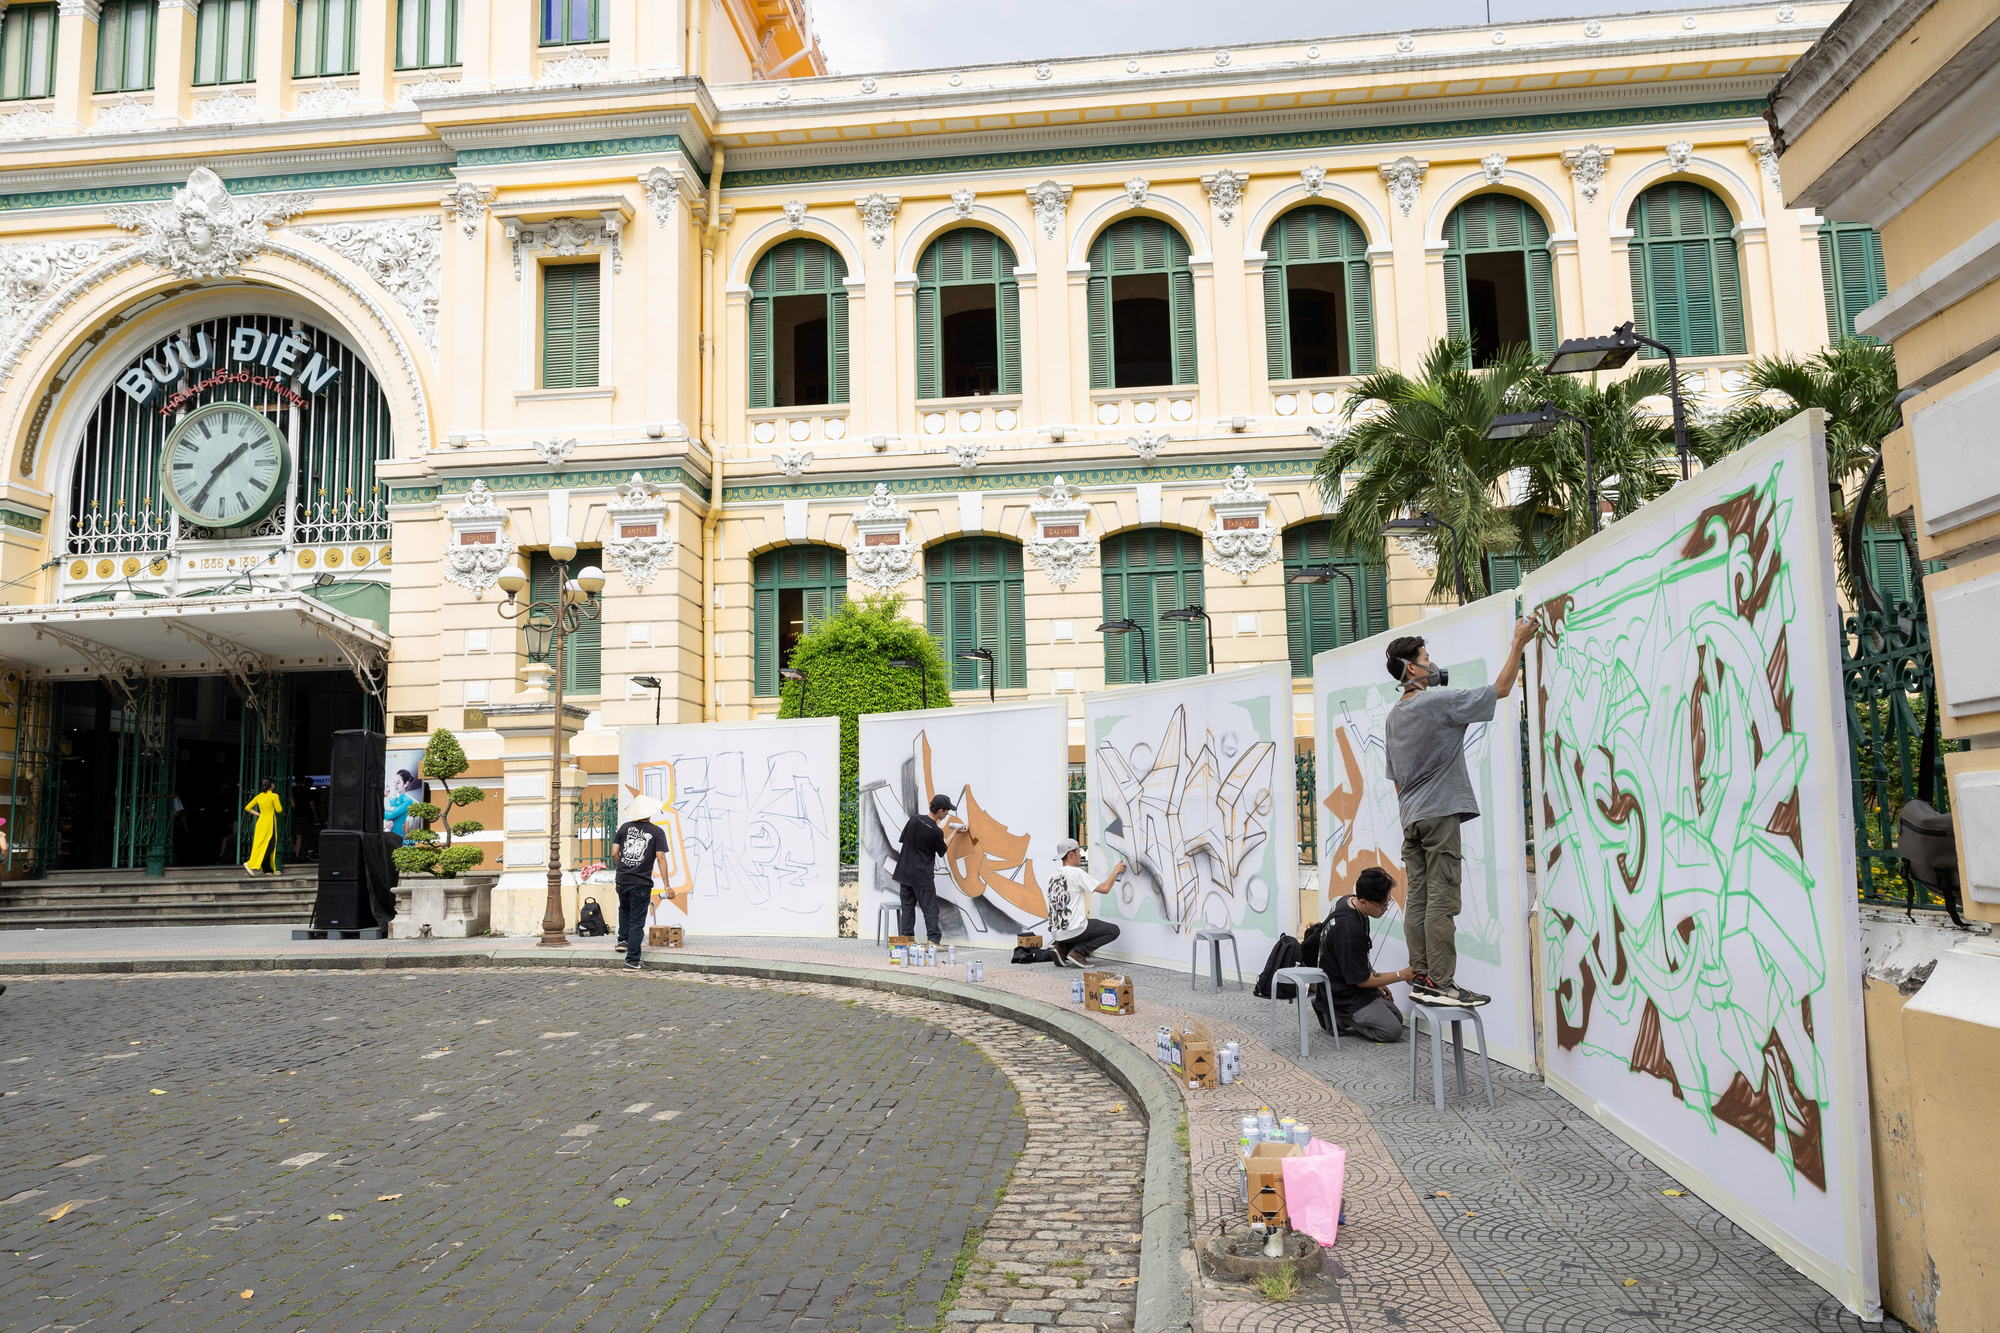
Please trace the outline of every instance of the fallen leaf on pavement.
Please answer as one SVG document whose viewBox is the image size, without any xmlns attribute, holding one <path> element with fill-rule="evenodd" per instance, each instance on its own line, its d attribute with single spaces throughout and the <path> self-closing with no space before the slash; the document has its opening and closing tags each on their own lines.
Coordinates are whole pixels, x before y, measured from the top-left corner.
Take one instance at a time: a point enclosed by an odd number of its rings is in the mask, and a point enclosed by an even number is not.
<svg viewBox="0 0 2000 1333">
<path fill-rule="evenodd" d="M 1432 1198 L 1449 1198 L 1453 1196 L 1449 1192 L 1441 1190 L 1437 1190 L 1433 1192 Z"/>
<path fill-rule="evenodd" d="M 1464 1215 L 1469 1218 L 1476 1216 L 1476 1213 L 1472 1211 L 1467 1211 Z"/>
<path fill-rule="evenodd" d="M 1139 1280 L 1136 1276 L 1118 1280 L 1114 1285 L 1120 1286 L 1136 1284 Z"/>
<path fill-rule="evenodd" d="M 382 1195 L 377 1197 L 377 1201 L 391 1201 L 404 1196 L 400 1193 Z"/>
<path fill-rule="evenodd" d="M 40 1214 L 48 1221 L 58 1220 L 78 1208 L 94 1200 L 72 1199 Z"/>
<path fill-rule="evenodd" d="M 166 1095 L 166 1090 L 154 1088 L 156 1089 L 150 1089 L 151 1095 Z"/>
<path fill-rule="evenodd" d="M 631 1201 L 627 1198 L 621 1197 L 613 1200 L 614 1206 L 621 1207 L 628 1206 Z"/>
<path fill-rule="evenodd" d="M 1638 1280 L 1635 1278 L 1626 1278 L 1622 1284 L 1626 1287 L 1630 1287 L 1636 1285 Z"/>
<path fill-rule="evenodd" d="M 328 1220 L 344 1220 L 344 1215 L 337 1214 L 328 1215 Z"/>
<path fill-rule="evenodd" d="M 1662 1191 L 1664 1195 L 1671 1197 L 1683 1197 L 1688 1192 L 1682 1189 L 1667 1189 Z"/>
<path fill-rule="evenodd" d="M 241 1299 L 249 1299 L 254 1295 L 254 1291 L 250 1289 L 245 1289 L 240 1294 Z"/>
</svg>

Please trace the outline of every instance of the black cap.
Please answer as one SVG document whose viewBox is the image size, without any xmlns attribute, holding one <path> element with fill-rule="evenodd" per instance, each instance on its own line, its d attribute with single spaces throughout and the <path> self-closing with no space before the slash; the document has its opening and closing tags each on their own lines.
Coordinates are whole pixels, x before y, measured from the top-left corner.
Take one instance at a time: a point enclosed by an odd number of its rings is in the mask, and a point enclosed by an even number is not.
<svg viewBox="0 0 2000 1333">
<path fill-rule="evenodd" d="M 955 811 L 956 807 L 948 797 L 942 794 L 938 794 L 931 799 L 929 808 L 932 813 L 936 813 L 940 811 Z"/>
</svg>

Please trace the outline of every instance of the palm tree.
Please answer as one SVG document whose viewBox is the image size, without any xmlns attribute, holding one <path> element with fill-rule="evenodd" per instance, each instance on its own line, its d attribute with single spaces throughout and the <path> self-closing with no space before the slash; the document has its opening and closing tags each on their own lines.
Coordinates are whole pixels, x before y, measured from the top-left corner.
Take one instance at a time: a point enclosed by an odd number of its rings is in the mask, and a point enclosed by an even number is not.
<svg viewBox="0 0 2000 1333">
<path fill-rule="evenodd" d="M 1852 576 L 1859 553 L 1849 548 L 1860 479 L 1880 464 L 1882 439 L 1900 425 L 1899 391 L 1892 346 L 1850 338 L 1806 359 L 1761 357 L 1746 368 L 1747 383 L 1732 407 L 1706 425 L 1702 432 L 1721 455 L 1745 446 L 1802 410 L 1816 407 L 1826 410 L 1829 506 L 1841 555 L 1839 578 L 1852 605 L 1862 602 Z M 1874 487 L 1866 521 L 1886 521 L 1886 501 L 1879 487 Z"/>
<path fill-rule="evenodd" d="M 1608 501 L 1615 520 L 1670 489 L 1679 479 L 1670 420 L 1641 409 L 1642 400 L 1667 394 L 1670 382 L 1666 365 L 1648 365 L 1630 376 L 1600 384 L 1597 377 L 1539 374 L 1522 386 L 1519 397 L 1530 405 L 1546 401 L 1588 424 L 1590 455 L 1600 501 Z M 1518 549 L 1546 560 L 1591 536 L 1583 429 L 1565 417 L 1549 435 L 1518 440 L 1513 458 L 1526 475 L 1512 509 Z M 1690 437 L 1690 453 L 1707 463 L 1716 449 L 1696 431 Z"/>
<path fill-rule="evenodd" d="M 1472 370 L 1470 342 L 1461 338 L 1440 340 L 1428 351 L 1415 378 L 1387 369 L 1362 378 L 1344 406 L 1345 430 L 1331 435 L 1314 474 L 1332 518 L 1333 541 L 1356 551 L 1380 551 L 1382 525 L 1396 517 L 1432 515 L 1442 525 L 1437 531 L 1438 561 L 1430 596 L 1438 598 L 1453 592 L 1455 573 L 1462 567 L 1469 601 L 1486 593 L 1483 554 L 1513 547 L 1513 528 L 1501 502 L 1501 480 L 1515 464 L 1518 441 L 1489 442 L 1484 435 L 1493 418 L 1510 407 L 1519 387 L 1535 374 L 1536 356 L 1524 346 L 1502 348 L 1484 369 Z"/>
</svg>

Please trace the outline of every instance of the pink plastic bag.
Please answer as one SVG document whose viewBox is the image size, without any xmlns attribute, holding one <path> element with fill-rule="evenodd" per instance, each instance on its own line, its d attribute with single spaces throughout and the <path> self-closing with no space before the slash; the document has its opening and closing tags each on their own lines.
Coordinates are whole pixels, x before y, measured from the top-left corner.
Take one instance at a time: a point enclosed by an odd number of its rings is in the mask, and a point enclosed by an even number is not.
<svg viewBox="0 0 2000 1333">
<path fill-rule="evenodd" d="M 1314 1138 L 1306 1147 L 1304 1156 L 1283 1159 L 1281 1166 L 1291 1227 L 1310 1235 L 1323 1246 L 1332 1246 L 1335 1242 L 1341 1215 L 1346 1151 L 1341 1147 Z"/>
</svg>

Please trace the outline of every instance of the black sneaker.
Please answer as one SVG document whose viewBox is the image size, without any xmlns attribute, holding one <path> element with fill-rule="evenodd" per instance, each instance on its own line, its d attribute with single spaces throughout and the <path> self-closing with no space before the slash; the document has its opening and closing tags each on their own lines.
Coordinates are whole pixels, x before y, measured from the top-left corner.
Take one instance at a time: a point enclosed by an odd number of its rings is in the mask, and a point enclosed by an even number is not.
<svg viewBox="0 0 2000 1333">
<path fill-rule="evenodd" d="M 1438 997 L 1438 989 L 1428 976 L 1419 974 L 1408 983 L 1410 988 L 1410 997 L 1414 1002 L 1429 1004 L 1444 1003 Z"/>
<path fill-rule="evenodd" d="M 1436 1003 L 1471 1008 L 1489 1004 L 1492 997 L 1475 992 L 1453 983 L 1448 983 L 1435 989 Z"/>
<path fill-rule="evenodd" d="M 635 960 L 626 960 L 622 965 L 624 969 L 631 970 L 642 970 L 642 962 Z"/>
</svg>

